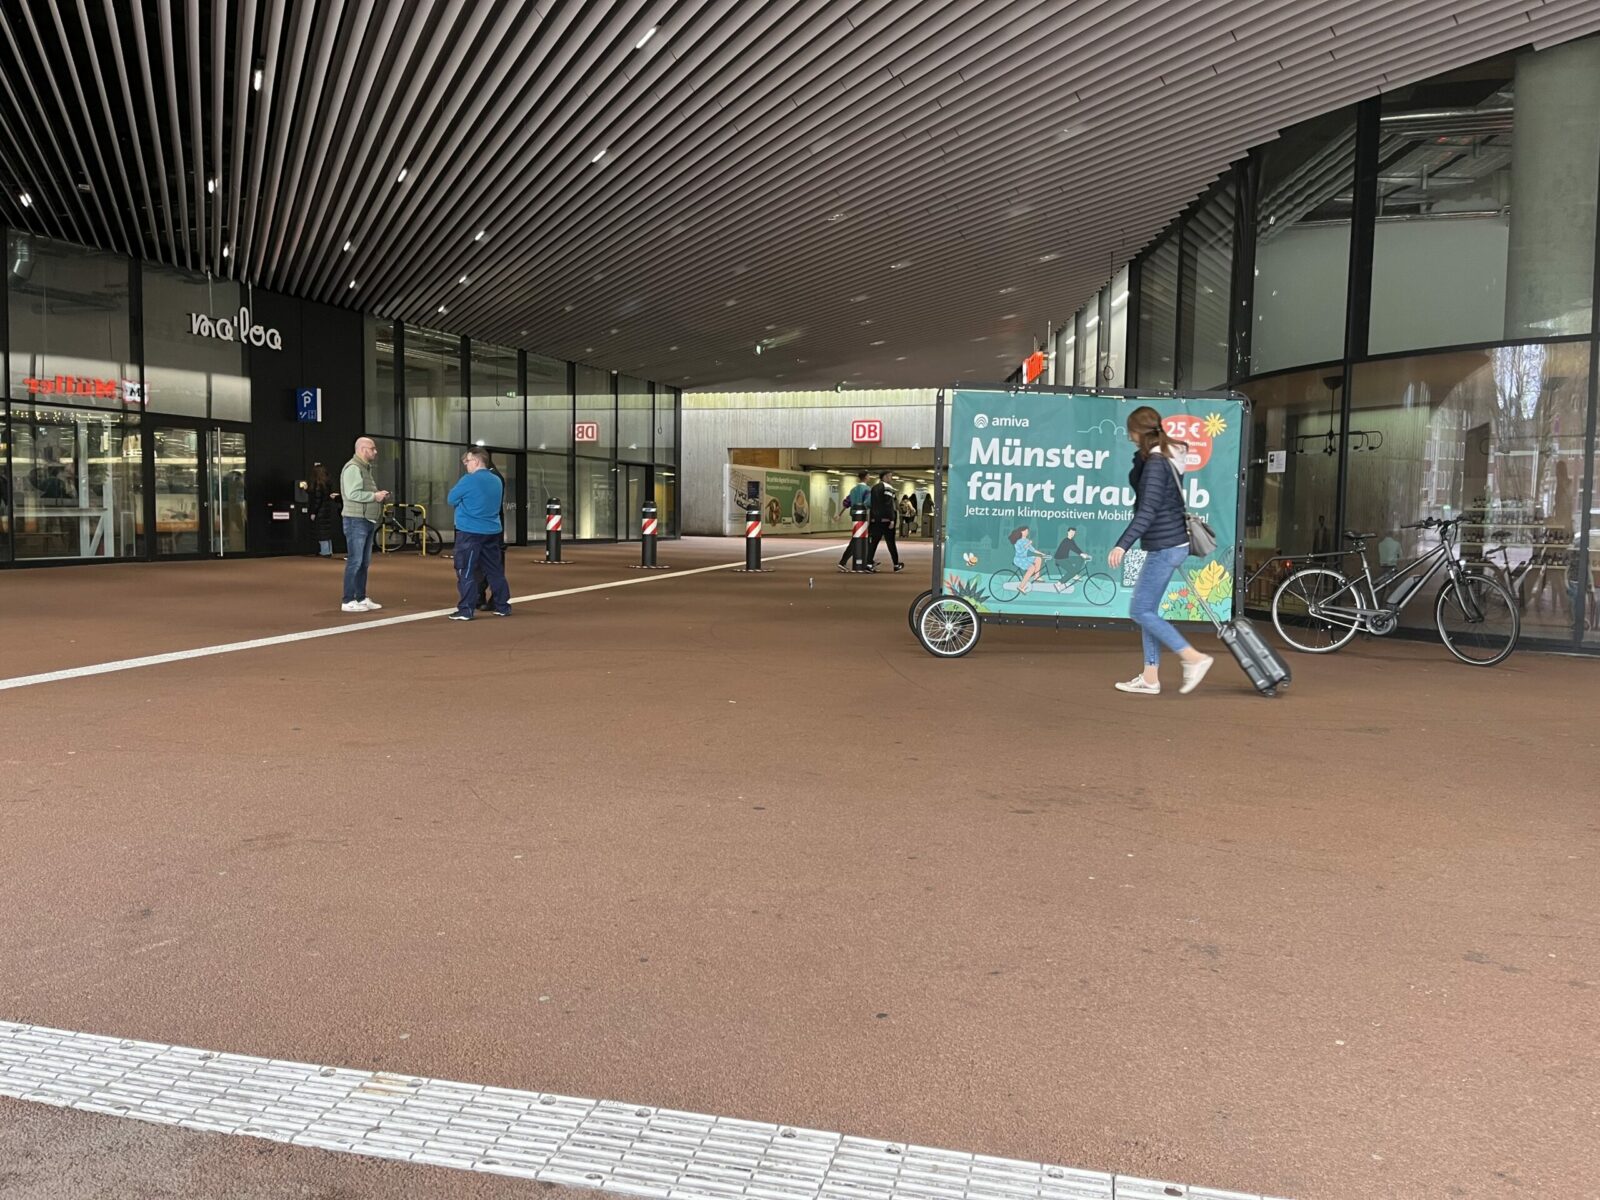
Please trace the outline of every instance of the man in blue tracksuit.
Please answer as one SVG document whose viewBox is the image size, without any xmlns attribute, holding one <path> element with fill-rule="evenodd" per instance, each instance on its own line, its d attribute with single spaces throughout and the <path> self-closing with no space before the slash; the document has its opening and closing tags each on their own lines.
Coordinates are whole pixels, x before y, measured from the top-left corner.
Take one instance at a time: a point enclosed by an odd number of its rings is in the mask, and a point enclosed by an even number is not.
<svg viewBox="0 0 1600 1200">
<path fill-rule="evenodd" d="M 455 510 L 454 563 L 458 579 L 458 608 L 449 616 L 450 620 L 472 620 L 485 583 L 489 590 L 493 613 L 498 616 L 510 616 L 509 588 L 504 574 L 501 515 L 504 483 L 491 468 L 491 458 L 487 450 L 475 446 L 462 456 L 465 473 L 449 493 L 447 499 Z"/>
</svg>

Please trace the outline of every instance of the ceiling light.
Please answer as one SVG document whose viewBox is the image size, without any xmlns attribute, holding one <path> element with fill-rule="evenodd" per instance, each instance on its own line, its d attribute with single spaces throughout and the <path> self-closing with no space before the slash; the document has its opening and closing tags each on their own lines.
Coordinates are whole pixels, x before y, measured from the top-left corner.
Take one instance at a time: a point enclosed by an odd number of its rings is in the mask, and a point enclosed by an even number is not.
<svg viewBox="0 0 1600 1200">
<path fill-rule="evenodd" d="M 635 49 L 642 50 L 646 44 L 650 41 L 657 31 L 657 27 L 650 27 L 636 44 Z"/>
<path fill-rule="evenodd" d="M 487 229 L 480 229 L 474 237 L 475 242 L 481 241 L 486 237 Z"/>
<path fill-rule="evenodd" d="M 849 302 L 854 303 L 863 302 L 869 298 L 868 294 L 859 294 L 849 298 Z"/>
<path fill-rule="evenodd" d="M 998 294 L 1005 295 L 1013 294 L 1017 289 L 1011 286 L 1000 289 Z"/>
<path fill-rule="evenodd" d="M 563 311 L 569 313 L 573 311 L 575 306 L 571 303 L 567 303 L 564 307 Z"/>
<path fill-rule="evenodd" d="M 897 356 L 896 361 L 901 362 L 907 361 L 908 356 L 900 355 L 902 356 Z"/>
<path fill-rule="evenodd" d="M 901 270 L 913 264 L 908 260 L 901 260 L 890 264 L 889 269 L 892 270 Z"/>
<path fill-rule="evenodd" d="M 20 194 L 19 199 L 20 203 L 25 207 L 31 207 L 32 204 L 31 195 L 25 192 Z"/>
<path fill-rule="evenodd" d="M 230 247 L 224 246 L 222 250 L 222 257 L 226 259 L 226 258 L 230 257 Z"/>
<path fill-rule="evenodd" d="M 864 319 L 859 322 L 859 325 L 863 327 L 869 326 L 873 324 L 873 320 L 869 318 L 870 319 Z"/>
<path fill-rule="evenodd" d="M 774 324 L 769 324 L 765 327 L 768 332 L 775 330 L 778 327 Z"/>
<path fill-rule="evenodd" d="M 1043 255 L 1039 256 L 1038 261 L 1044 263 L 1054 261 L 1060 257 L 1058 253 L 1048 253 Z"/>
<path fill-rule="evenodd" d="M 610 335 L 615 335 L 620 332 L 619 328 L 613 327 L 608 330 Z"/>
<path fill-rule="evenodd" d="M 263 81 L 263 72 L 262 68 L 258 67 L 254 69 L 253 78 L 253 90 L 260 91 Z"/>
<path fill-rule="evenodd" d="M 845 213 L 841 211 L 830 214 L 826 219 L 830 223 L 838 222 L 846 217 Z"/>
<path fill-rule="evenodd" d="M 676 351 L 680 348 L 675 344 L 668 347 L 669 351 Z"/>
<path fill-rule="evenodd" d="M 468 283 L 468 276 L 464 275 L 459 278 L 459 284 L 464 285 Z"/>
<path fill-rule="evenodd" d="M 357 286 L 357 281 L 351 280 L 348 285 L 349 289 L 355 289 Z"/>
<path fill-rule="evenodd" d="M 215 178 L 209 178 L 207 182 L 207 190 L 208 194 L 214 194 L 216 189 L 217 182 Z"/>
<path fill-rule="evenodd" d="M 870 342 L 871 346 L 882 346 L 886 344 L 884 339 L 881 339 Z"/>
<path fill-rule="evenodd" d="M 591 164 L 598 164 L 607 153 L 607 149 L 603 148 L 591 158 Z"/>
<path fill-rule="evenodd" d="M 407 177 L 409 168 L 407 167 L 402 167 L 399 172 L 397 178 L 397 182 L 403 183 Z"/>
<path fill-rule="evenodd" d="M 818 450 L 818 443 L 813 442 L 808 446 L 809 450 L 814 451 Z"/>
<path fill-rule="evenodd" d="M 920 451 L 921 447 L 920 442 L 914 442 L 911 448 L 914 451 Z"/>
<path fill-rule="evenodd" d="M 440 305 L 437 311 L 440 314 L 447 314 L 448 310 L 446 306 Z"/>
<path fill-rule="evenodd" d="M 344 252 L 350 252 L 352 248 L 352 241 L 348 240 L 347 239 L 342 248 Z"/>
<path fill-rule="evenodd" d="M 1008 321 L 1017 319 L 1019 314 L 1015 313 L 1010 313 L 1002 315 L 1001 319 Z"/>
</svg>

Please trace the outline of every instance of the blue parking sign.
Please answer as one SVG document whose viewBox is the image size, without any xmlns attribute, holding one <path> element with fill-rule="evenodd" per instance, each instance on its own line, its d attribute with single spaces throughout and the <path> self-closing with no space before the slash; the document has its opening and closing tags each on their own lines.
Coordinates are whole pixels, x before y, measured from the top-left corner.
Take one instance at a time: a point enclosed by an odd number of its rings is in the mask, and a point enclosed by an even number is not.
<svg viewBox="0 0 1600 1200">
<path fill-rule="evenodd" d="M 302 387 L 296 391 L 296 417 L 299 422 L 320 422 L 322 418 L 322 393 L 320 388 Z"/>
</svg>

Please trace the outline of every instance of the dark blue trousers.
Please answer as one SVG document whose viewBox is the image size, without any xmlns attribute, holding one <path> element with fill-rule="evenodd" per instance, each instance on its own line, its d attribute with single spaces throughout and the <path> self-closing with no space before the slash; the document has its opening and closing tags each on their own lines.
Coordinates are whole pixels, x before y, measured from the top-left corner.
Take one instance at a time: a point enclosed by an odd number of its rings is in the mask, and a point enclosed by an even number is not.
<svg viewBox="0 0 1600 1200">
<path fill-rule="evenodd" d="M 503 548 L 499 533 L 481 534 L 456 531 L 453 560 L 458 579 L 458 611 L 469 617 L 473 616 L 485 585 L 489 588 L 491 602 L 497 612 L 509 613 L 509 587 L 504 573 Z"/>
</svg>

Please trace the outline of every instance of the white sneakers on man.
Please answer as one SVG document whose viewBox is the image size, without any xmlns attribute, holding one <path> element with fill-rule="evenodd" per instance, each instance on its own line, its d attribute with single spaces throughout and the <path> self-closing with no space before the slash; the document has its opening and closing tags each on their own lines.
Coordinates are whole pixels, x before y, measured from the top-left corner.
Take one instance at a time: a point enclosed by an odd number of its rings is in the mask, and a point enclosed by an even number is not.
<svg viewBox="0 0 1600 1200">
<path fill-rule="evenodd" d="M 362 605 L 365 611 L 377 611 L 381 610 L 383 606 L 370 598 L 366 598 L 358 602 Z"/>
<path fill-rule="evenodd" d="M 370 599 L 369 599 L 341 603 L 341 612 L 348 613 L 361 613 L 381 610 L 383 606 Z"/>
</svg>

